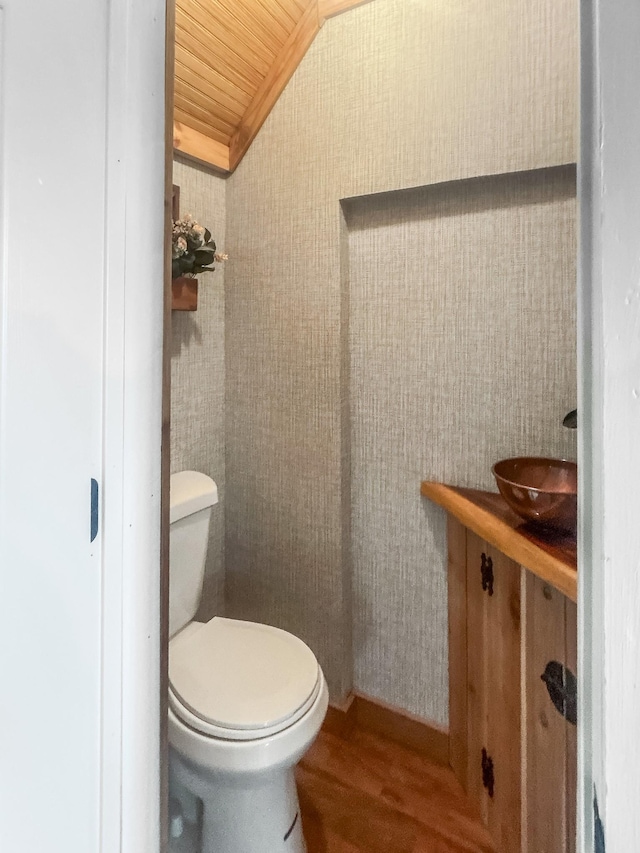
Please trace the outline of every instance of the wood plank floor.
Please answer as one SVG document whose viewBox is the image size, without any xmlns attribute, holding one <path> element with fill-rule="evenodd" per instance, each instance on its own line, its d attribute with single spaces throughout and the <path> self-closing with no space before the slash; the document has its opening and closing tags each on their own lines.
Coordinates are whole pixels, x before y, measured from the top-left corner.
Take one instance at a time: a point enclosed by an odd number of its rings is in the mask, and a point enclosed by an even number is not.
<svg viewBox="0 0 640 853">
<path fill-rule="evenodd" d="M 436 766 L 423 757 L 375 735 L 356 730 L 349 735 L 341 736 L 323 731 L 297 769 L 297 776 L 303 825 L 309 853 L 464 853 L 496 853 L 491 840 L 450 769 Z"/>
</svg>

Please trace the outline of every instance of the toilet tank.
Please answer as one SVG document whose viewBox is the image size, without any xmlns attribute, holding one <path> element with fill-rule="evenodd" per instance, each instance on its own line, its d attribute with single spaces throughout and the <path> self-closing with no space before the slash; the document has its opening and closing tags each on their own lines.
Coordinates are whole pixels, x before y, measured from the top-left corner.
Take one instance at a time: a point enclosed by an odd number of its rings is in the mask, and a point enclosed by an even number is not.
<svg viewBox="0 0 640 853">
<path fill-rule="evenodd" d="M 211 478 L 202 473 L 193 471 L 183 471 L 170 476 L 170 599 L 169 603 L 170 617 L 169 631 L 171 637 L 193 620 L 200 602 L 207 550 L 211 507 L 218 502 L 217 486 Z"/>
</svg>

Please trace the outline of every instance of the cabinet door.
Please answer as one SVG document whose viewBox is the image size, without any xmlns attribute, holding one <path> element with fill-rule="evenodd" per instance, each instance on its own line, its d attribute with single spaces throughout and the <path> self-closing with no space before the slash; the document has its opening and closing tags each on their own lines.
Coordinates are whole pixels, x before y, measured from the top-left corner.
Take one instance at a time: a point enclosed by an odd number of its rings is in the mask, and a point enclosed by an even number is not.
<svg viewBox="0 0 640 853">
<path fill-rule="evenodd" d="M 451 767 L 463 788 L 467 791 L 468 773 L 468 748 L 467 667 L 468 652 L 467 631 L 467 529 L 456 519 L 449 514 L 448 519 L 448 616 L 449 628 L 448 632 L 449 648 L 449 758 Z"/>
<path fill-rule="evenodd" d="M 521 844 L 521 570 L 519 566 L 469 531 L 467 537 L 467 703 L 468 751 L 467 790 L 472 800 L 478 804 L 483 818 L 500 853 L 519 853 Z"/>
<path fill-rule="evenodd" d="M 577 826 L 576 820 L 577 804 L 577 726 L 568 726 L 566 731 L 567 735 L 566 772 L 566 799 L 567 807 L 565 828 L 566 832 L 566 853 L 575 853 Z M 565 602 L 566 666 L 577 676 L 578 672 L 577 667 L 578 652 L 577 647 L 577 604 L 567 598 Z"/>
<path fill-rule="evenodd" d="M 566 683 L 565 666 L 575 675 L 575 660 L 571 650 L 575 645 L 572 639 L 575 634 L 575 606 L 558 591 L 531 573 L 525 570 L 526 586 L 524 611 L 525 632 L 525 657 L 523 741 L 526 745 L 524 816 L 525 826 L 523 851 L 527 853 L 572 853 L 575 849 L 575 725 L 565 719 L 563 693 Z"/>
</svg>

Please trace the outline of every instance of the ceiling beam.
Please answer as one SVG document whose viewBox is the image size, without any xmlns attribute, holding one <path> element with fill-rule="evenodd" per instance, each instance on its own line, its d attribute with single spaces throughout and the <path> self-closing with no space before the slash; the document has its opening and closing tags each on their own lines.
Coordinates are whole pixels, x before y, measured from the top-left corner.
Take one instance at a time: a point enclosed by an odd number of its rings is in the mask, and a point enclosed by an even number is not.
<svg viewBox="0 0 640 853">
<path fill-rule="evenodd" d="M 198 131 L 193 129 L 182 123 L 174 121 L 173 130 L 173 139 L 174 151 L 205 164 L 226 172 L 230 172 L 230 151 L 228 146 L 209 137 Z"/>
</svg>

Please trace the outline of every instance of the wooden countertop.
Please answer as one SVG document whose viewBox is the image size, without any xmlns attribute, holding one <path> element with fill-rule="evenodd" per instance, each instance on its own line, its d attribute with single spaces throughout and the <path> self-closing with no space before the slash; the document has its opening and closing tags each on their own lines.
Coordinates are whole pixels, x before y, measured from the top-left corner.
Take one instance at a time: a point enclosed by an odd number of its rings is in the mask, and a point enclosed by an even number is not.
<svg viewBox="0 0 640 853">
<path fill-rule="evenodd" d="M 441 506 L 455 517 L 465 526 L 513 560 L 556 588 L 573 601 L 577 601 L 577 554 L 575 537 L 557 532 L 540 530 L 527 524 L 514 514 L 499 494 L 479 490 L 455 487 L 425 480 L 421 485 L 421 494 Z"/>
</svg>

